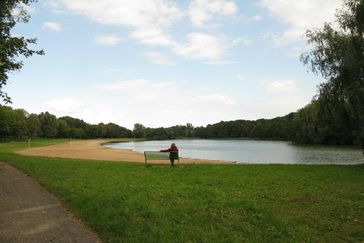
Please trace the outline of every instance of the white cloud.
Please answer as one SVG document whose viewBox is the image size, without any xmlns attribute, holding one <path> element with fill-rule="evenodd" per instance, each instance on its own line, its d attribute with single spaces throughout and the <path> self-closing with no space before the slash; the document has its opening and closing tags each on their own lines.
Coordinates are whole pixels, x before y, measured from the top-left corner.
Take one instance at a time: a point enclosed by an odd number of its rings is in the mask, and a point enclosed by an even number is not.
<svg viewBox="0 0 364 243">
<path fill-rule="evenodd" d="M 246 37 L 242 38 L 244 37 L 239 37 L 241 38 L 237 38 L 233 39 L 231 43 L 233 44 L 231 45 L 236 45 L 241 42 L 245 45 L 249 45 L 252 44 L 252 40 L 250 38 Z"/>
<path fill-rule="evenodd" d="M 123 39 L 120 38 L 113 35 L 108 35 L 110 36 L 99 36 L 95 37 L 95 41 L 100 44 L 110 45 L 114 45 L 123 40 Z"/>
<path fill-rule="evenodd" d="M 196 87 L 188 82 L 154 82 L 144 79 L 131 80 L 94 86 L 93 88 L 104 91 L 118 93 L 123 102 L 114 102 L 108 105 L 108 109 L 120 110 L 128 119 L 131 127 L 133 123 L 144 121 L 148 122 L 142 125 L 158 127 L 162 125 L 171 126 L 185 124 L 188 122 L 194 122 L 202 126 L 202 120 L 212 121 L 226 119 L 230 119 L 234 114 L 238 114 L 238 101 L 228 95 L 220 94 L 211 94 L 204 88 Z"/>
<path fill-rule="evenodd" d="M 235 64 L 240 63 L 236 61 L 220 60 L 211 60 L 213 61 L 208 61 L 204 62 L 205 64 L 212 65 L 222 65 Z"/>
<path fill-rule="evenodd" d="M 54 22 L 45 22 L 43 25 L 43 29 L 49 29 L 53 31 L 59 32 L 62 31 L 62 28 L 61 24 Z"/>
<path fill-rule="evenodd" d="M 265 86 L 267 93 L 287 92 L 295 92 L 298 90 L 296 84 L 294 80 L 281 80 L 279 81 L 263 81 L 260 83 L 264 86 Z"/>
<path fill-rule="evenodd" d="M 260 4 L 268 9 L 271 15 L 280 19 L 285 23 L 290 25 L 291 27 L 284 31 L 283 35 L 280 33 L 271 34 L 274 39 L 276 46 L 280 46 L 299 41 L 307 29 L 317 28 L 322 26 L 324 22 L 333 22 L 335 18 L 335 12 L 337 8 L 341 7 L 342 0 L 306 0 L 302 1 L 292 0 L 261 0 Z"/>
<path fill-rule="evenodd" d="M 99 23 L 115 25 L 122 25 L 137 28 L 152 24 L 160 26 L 170 26 L 170 24 L 182 15 L 175 2 L 167 0 L 150 0 L 146 1 L 140 0 L 135 0 L 131 1 L 127 0 L 105 0 L 101 1 L 93 0 L 60 0 L 66 8 L 75 13 L 78 14 L 84 15 Z"/>
<path fill-rule="evenodd" d="M 278 95 L 265 101 L 262 101 L 257 103 L 252 106 L 255 107 L 254 115 L 261 114 L 262 114 L 260 118 L 274 118 L 278 116 L 283 116 L 296 111 L 301 108 L 308 104 L 309 100 L 305 99 L 300 95 L 294 94 L 286 94 L 282 95 Z M 259 118 L 260 117 L 256 117 L 255 119 Z"/>
<path fill-rule="evenodd" d="M 231 1 L 221 0 L 196 0 L 192 2 L 191 1 L 189 8 L 189 13 L 191 21 L 195 26 L 200 27 L 204 27 L 205 23 L 205 22 L 209 21 L 213 19 L 214 15 L 221 16 L 227 16 L 235 14 L 237 11 L 237 7 L 235 3 Z"/>
<path fill-rule="evenodd" d="M 36 13 L 36 11 L 34 7 L 30 5 L 27 5 L 23 3 L 20 3 L 19 6 L 24 9 L 27 13 Z"/>
<path fill-rule="evenodd" d="M 170 61 L 168 56 L 162 53 L 158 52 L 144 52 L 146 53 L 142 53 L 142 55 L 148 58 L 153 63 L 161 65 L 165 65 L 169 66 L 176 65 L 171 61 Z"/>
<path fill-rule="evenodd" d="M 151 81 L 144 79 L 140 79 L 136 80 L 132 80 L 124 81 L 113 83 L 97 85 L 96 85 L 92 87 L 99 90 L 112 91 L 124 94 L 130 94 L 132 95 L 140 93 L 147 89 L 148 89 L 151 84 Z"/>
<path fill-rule="evenodd" d="M 60 0 L 66 8 L 74 13 L 87 16 L 94 21 L 104 24 L 129 27 L 134 29 L 130 36 L 139 40 L 143 43 L 149 43 L 151 36 L 153 40 L 170 39 L 164 35 L 164 28 L 168 28 L 173 23 L 182 17 L 182 13 L 178 8 L 175 2 L 167 0 L 150 0 L 146 1 L 140 0 L 135 0 L 131 1 L 127 0 L 105 0 L 101 1 L 93 0 Z M 158 44 L 158 41 L 153 41 L 153 44 Z M 161 45 L 165 44 L 164 40 Z M 58 9 L 60 7 L 56 5 Z"/>
<path fill-rule="evenodd" d="M 222 42 L 219 38 L 215 36 L 202 33 L 195 33 L 190 33 L 187 37 L 189 41 L 185 44 L 179 44 L 172 50 L 176 53 L 187 58 L 215 59 L 219 59 L 224 53 L 226 47 L 220 42 Z"/>
<path fill-rule="evenodd" d="M 224 104 L 231 105 L 236 105 L 238 102 L 230 97 L 225 95 L 215 94 L 208 94 L 210 95 L 205 95 L 199 96 L 199 98 L 201 101 L 216 102 L 220 102 Z"/>
<path fill-rule="evenodd" d="M 59 2 L 47 5 L 57 10 L 63 12 L 67 10 L 73 13 L 86 16 L 93 21 L 104 24 L 127 27 L 131 29 L 129 36 L 143 44 L 153 47 L 160 46 L 166 47 L 175 53 L 189 59 L 220 59 L 229 46 L 222 43 L 232 41 L 233 45 L 242 40 L 238 39 L 233 40 L 223 40 L 222 35 L 199 33 L 193 32 L 186 35 L 187 42 L 177 41 L 173 35 L 172 25 L 176 23 L 187 13 L 180 9 L 175 1 L 167 0 L 135 0 L 131 1 L 127 0 L 105 0 L 101 1 L 93 0 L 60 0 Z M 237 12 L 237 7 L 235 3 L 231 1 L 221 0 L 196 0 L 190 4 L 190 11 L 204 12 L 212 18 L 215 16 L 229 16 Z M 120 39 L 112 35 L 107 37 L 98 37 L 97 41 L 101 43 L 112 44 L 117 43 Z M 204 24 L 208 20 L 197 20 L 197 13 L 191 14 L 194 23 L 200 23 Z M 247 43 L 247 39 L 243 42 Z"/>
<path fill-rule="evenodd" d="M 251 19 L 254 21 L 258 21 L 262 20 L 262 16 L 259 14 L 255 16 Z"/>
<path fill-rule="evenodd" d="M 46 102 L 47 106 L 52 110 L 63 113 L 78 113 L 82 112 L 85 106 L 84 104 L 77 101 L 72 98 L 69 98 L 65 99 L 52 99 Z"/>
<path fill-rule="evenodd" d="M 159 27 L 155 26 L 147 27 L 140 28 L 137 29 L 130 34 L 129 37 L 139 40 L 141 43 L 150 45 L 155 46 L 168 46 L 175 45 L 175 42 L 174 42 L 172 37 L 168 35 L 165 35 L 163 29 Z"/>
<path fill-rule="evenodd" d="M 32 6 L 24 4 L 25 3 L 20 2 L 20 3 L 16 5 L 16 7 L 12 9 L 12 15 L 15 16 L 24 16 L 24 12 L 22 11 L 25 11 L 25 13 L 35 13 L 36 11 Z"/>
<path fill-rule="evenodd" d="M 165 82 L 153 83 L 149 80 L 145 79 L 138 79 L 136 80 L 130 80 L 113 83 L 97 85 L 93 86 L 93 88 L 100 90 L 115 92 L 126 96 L 131 103 L 138 104 L 141 102 L 145 102 L 149 105 L 154 103 L 157 106 L 162 106 L 167 100 L 172 99 L 174 95 L 180 92 L 180 90 L 175 82 Z"/>
<path fill-rule="evenodd" d="M 256 107 L 257 111 L 260 110 L 264 113 L 268 110 L 272 110 L 272 118 L 281 115 L 285 115 L 298 109 L 304 106 L 308 103 L 310 99 L 304 96 L 300 91 L 295 80 L 274 80 L 276 81 L 268 80 L 264 80 L 260 82 L 265 88 L 265 90 L 268 95 L 266 100 L 257 102 Z"/>
<path fill-rule="evenodd" d="M 252 102 L 246 101 L 242 97 L 236 98 L 226 94 L 211 92 L 205 87 L 196 86 L 188 81 L 176 82 L 153 82 L 147 79 L 137 79 L 105 84 L 95 85 L 94 89 L 99 90 L 99 98 L 93 97 L 88 100 L 60 99 L 53 99 L 47 102 L 50 112 L 58 117 L 71 114 L 75 118 L 82 119 L 91 124 L 106 123 L 112 122 L 131 129 L 135 123 L 141 123 L 148 127 L 166 127 L 185 124 L 191 122 L 196 126 L 204 126 L 224 120 L 271 118 L 281 115 L 285 115 L 302 107 L 308 103 L 299 92 L 295 80 L 274 81 L 270 80 L 261 82 L 266 88 L 267 95 Z M 100 98 L 105 95 L 111 98 Z"/>
</svg>

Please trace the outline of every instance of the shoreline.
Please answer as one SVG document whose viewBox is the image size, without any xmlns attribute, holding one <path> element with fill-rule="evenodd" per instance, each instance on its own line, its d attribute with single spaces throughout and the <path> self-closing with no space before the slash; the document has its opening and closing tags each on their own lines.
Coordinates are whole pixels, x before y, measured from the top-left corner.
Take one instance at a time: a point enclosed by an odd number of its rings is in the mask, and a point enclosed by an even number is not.
<svg viewBox="0 0 364 243">
<path fill-rule="evenodd" d="M 137 152 L 127 149 L 119 149 L 111 148 L 101 145 L 111 141 L 103 139 L 104 140 L 92 140 L 72 141 L 65 143 L 53 145 L 42 147 L 32 148 L 24 150 L 19 151 L 15 152 L 22 155 L 31 156 L 39 156 L 59 158 L 81 159 L 103 161 L 109 161 L 132 162 L 145 163 L 144 153 Z M 184 158 L 180 158 L 180 164 L 227 164 L 233 164 L 233 162 L 220 161 L 216 160 L 207 160 Z M 170 160 L 151 160 L 147 163 L 160 164 L 170 164 Z"/>
</svg>

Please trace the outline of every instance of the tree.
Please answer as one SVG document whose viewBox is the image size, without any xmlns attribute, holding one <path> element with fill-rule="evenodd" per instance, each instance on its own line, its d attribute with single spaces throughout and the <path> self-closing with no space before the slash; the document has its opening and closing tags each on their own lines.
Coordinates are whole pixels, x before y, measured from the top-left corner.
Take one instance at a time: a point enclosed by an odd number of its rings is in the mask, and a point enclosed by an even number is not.
<svg viewBox="0 0 364 243">
<path fill-rule="evenodd" d="M 17 118 L 15 132 L 14 130 L 15 134 L 14 135 L 19 139 L 23 138 L 21 137 L 28 134 L 28 124 L 27 119 L 29 116 L 28 112 L 27 112 L 23 109 L 18 109 L 14 111 L 17 113 Z"/>
<path fill-rule="evenodd" d="M 68 138 L 70 134 L 70 129 L 66 121 L 64 120 L 58 119 L 57 132 L 57 136 L 60 138 Z"/>
<path fill-rule="evenodd" d="M 43 55 L 44 51 L 43 50 L 37 51 L 28 48 L 28 44 L 36 44 L 36 39 L 30 39 L 11 35 L 10 30 L 15 26 L 17 22 L 25 22 L 25 23 L 29 21 L 29 17 L 24 9 L 24 6 L 27 6 L 31 3 L 37 0 L 1 0 L 0 5 L 0 96 L 5 103 L 11 103 L 10 97 L 3 90 L 3 86 L 7 85 L 8 73 L 14 71 L 19 71 L 23 65 L 23 61 L 18 61 L 15 59 L 21 55 L 27 58 L 34 54 Z"/>
<path fill-rule="evenodd" d="M 187 123 L 186 126 L 187 135 L 188 137 L 192 137 L 193 136 L 194 126 L 193 127 L 192 123 Z"/>
<path fill-rule="evenodd" d="M 39 137 L 41 134 L 41 124 L 39 120 L 38 115 L 34 114 L 30 114 L 28 118 L 28 134 L 30 138 L 37 137 Z"/>
<path fill-rule="evenodd" d="M 95 137 L 98 138 L 104 138 L 106 135 L 107 129 L 105 124 L 104 123 L 100 123 L 96 126 L 95 127 Z"/>
<path fill-rule="evenodd" d="M 321 142 L 319 134 L 318 129 L 317 101 L 313 101 L 305 107 L 299 110 L 295 115 L 293 121 L 294 133 L 294 141 L 298 143 L 308 144 L 315 143 L 319 143 Z"/>
<path fill-rule="evenodd" d="M 266 138 L 266 126 L 261 122 L 263 121 L 258 121 L 257 123 L 252 130 L 250 136 L 253 138 Z"/>
<path fill-rule="evenodd" d="M 76 128 L 75 131 L 75 138 L 85 139 L 84 138 L 86 137 L 86 133 L 85 133 L 84 129 L 80 128 Z"/>
<path fill-rule="evenodd" d="M 145 138 L 146 136 L 146 127 L 143 125 L 139 123 L 135 123 L 137 124 L 134 124 L 133 135 L 136 138 Z"/>
<path fill-rule="evenodd" d="M 0 105 L 0 137 L 2 141 L 6 141 L 8 138 L 13 136 L 14 134 L 15 127 L 17 122 L 16 120 L 17 118 L 17 114 L 11 107 L 5 106 Z"/>
<path fill-rule="evenodd" d="M 132 137 L 132 131 L 126 128 L 125 128 L 113 123 L 108 123 L 106 126 L 106 137 L 109 138 L 128 138 Z"/>
<path fill-rule="evenodd" d="M 48 112 L 41 112 L 39 116 L 39 120 L 41 124 L 42 136 L 42 137 L 49 138 L 55 138 L 57 134 L 57 129 L 58 121 L 56 117 Z"/>
<path fill-rule="evenodd" d="M 312 52 L 301 54 L 301 60 L 313 73 L 322 75 L 328 81 L 319 86 L 319 93 L 317 99 L 319 103 L 320 112 L 323 113 L 336 115 L 336 113 L 340 113 L 349 118 L 348 111 L 352 111 L 350 115 L 357 123 L 352 125 L 353 132 L 358 131 L 357 134 L 361 134 L 362 143 L 364 147 L 364 38 L 363 34 L 364 30 L 364 0 L 345 0 L 342 9 L 337 11 L 336 17 L 339 25 L 339 29 L 335 29 L 331 24 L 325 23 L 322 29 L 307 30 L 306 35 L 308 39 L 307 43 L 313 46 Z M 345 127 L 345 124 L 334 125 Z M 342 121 L 347 119 L 342 116 Z"/>
</svg>

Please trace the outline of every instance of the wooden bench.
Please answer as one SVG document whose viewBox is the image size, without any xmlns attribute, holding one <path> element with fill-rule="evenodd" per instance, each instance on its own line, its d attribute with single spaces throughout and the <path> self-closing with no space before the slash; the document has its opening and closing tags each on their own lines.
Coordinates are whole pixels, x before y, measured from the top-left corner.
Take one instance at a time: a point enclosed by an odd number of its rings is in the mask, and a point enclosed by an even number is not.
<svg viewBox="0 0 364 243">
<path fill-rule="evenodd" d="M 173 159 L 178 160 L 178 166 L 180 160 L 178 151 L 163 152 L 157 151 L 144 151 L 145 161 L 145 165 L 147 165 L 147 160 L 168 160 Z"/>
</svg>

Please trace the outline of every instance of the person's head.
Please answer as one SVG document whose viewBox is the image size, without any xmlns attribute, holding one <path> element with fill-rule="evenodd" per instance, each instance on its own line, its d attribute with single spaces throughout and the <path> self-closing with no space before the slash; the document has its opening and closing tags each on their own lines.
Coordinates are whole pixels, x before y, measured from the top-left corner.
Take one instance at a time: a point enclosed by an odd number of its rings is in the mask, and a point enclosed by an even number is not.
<svg viewBox="0 0 364 243">
<path fill-rule="evenodd" d="M 172 142 L 171 147 L 176 147 L 176 145 L 177 144 L 173 143 Z"/>
</svg>

